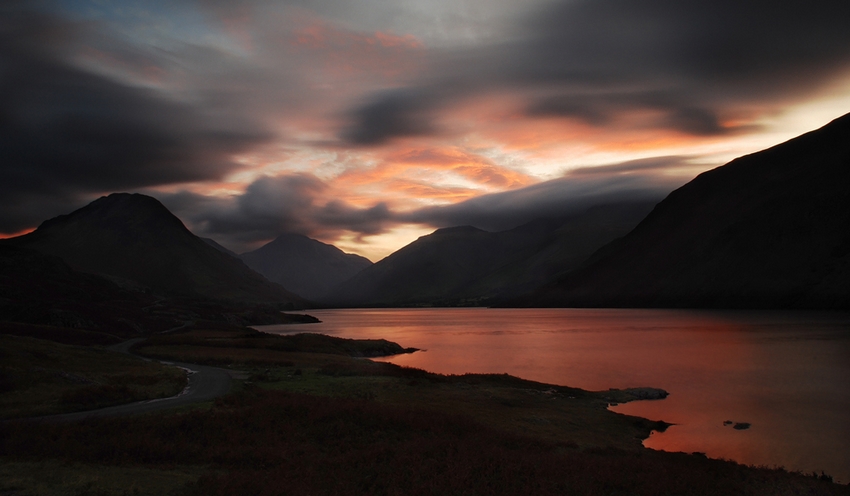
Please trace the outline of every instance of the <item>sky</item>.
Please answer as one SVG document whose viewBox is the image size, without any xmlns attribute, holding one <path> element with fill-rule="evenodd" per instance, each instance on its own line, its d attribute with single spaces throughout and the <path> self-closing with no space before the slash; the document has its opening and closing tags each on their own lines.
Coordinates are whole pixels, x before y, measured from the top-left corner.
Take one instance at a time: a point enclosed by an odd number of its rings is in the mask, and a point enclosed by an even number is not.
<svg viewBox="0 0 850 496">
<path fill-rule="evenodd" d="M 704 171 L 821 126 L 850 111 L 850 3 L 845 0 L 346 0 L 3 0 L 0 13 L 0 235 L 7 237 L 31 231 L 46 219 L 72 211 L 107 193 L 126 191 L 156 196 L 196 234 L 211 238 L 238 253 L 254 249 L 285 232 L 298 232 L 376 261 L 436 228 L 470 224 L 486 230 L 505 230 L 536 218 L 565 216 L 605 202 L 657 199 Z"/>
</svg>

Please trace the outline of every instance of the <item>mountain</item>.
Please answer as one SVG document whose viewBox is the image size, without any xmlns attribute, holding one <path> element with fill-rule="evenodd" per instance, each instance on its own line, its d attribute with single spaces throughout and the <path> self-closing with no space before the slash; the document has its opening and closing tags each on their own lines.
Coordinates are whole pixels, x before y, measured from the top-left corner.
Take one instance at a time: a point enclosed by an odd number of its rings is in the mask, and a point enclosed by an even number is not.
<svg viewBox="0 0 850 496">
<path fill-rule="evenodd" d="M 235 258 L 239 258 L 239 255 L 231 250 L 223 246 L 214 240 L 210 238 L 199 238 L 203 241 L 217 250 L 230 256 Z"/>
<path fill-rule="evenodd" d="M 101 198 L 78 210 L 46 221 L 31 233 L 3 241 L 8 245 L 31 249 L 60 258 L 74 270 L 105 276 L 123 286 L 137 289 L 146 288 L 169 295 L 283 304 L 289 307 L 302 307 L 306 301 L 252 271 L 239 260 L 218 251 L 193 234 L 155 198 L 137 194 L 118 193 Z"/>
<path fill-rule="evenodd" d="M 0 319 L 5 330 L 11 322 L 68 328 L 98 329 L 106 326 L 113 335 L 130 336 L 134 331 L 131 319 L 135 320 L 144 304 L 149 305 L 154 301 L 152 297 L 123 290 L 116 284 L 97 276 L 74 271 L 58 257 L 43 254 L 33 250 L 4 245 L 0 245 Z"/>
<path fill-rule="evenodd" d="M 288 289 L 311 300 L 317 300 L 344 281 L 350 278 L 362 270 L 372 265 L 371 261 L 361 256 L 345 253 L 338 248 L 298 234 L 284 234 L 256 250 L 242 254 L 240 258 L 252 269 Z"/>
<path fill-rule="evenodd" d="M 454 305 L 478 305 L 532 290 L 553 279 L 557 274 L 573 268 L 601 246 L 633 228 L 651 209 L 654 203 L 644 202 L 599 206 L 567 218 L 537 220 L 510 230 L 494 233 L 467 226 L 440 229 L 415 241 L 356 275 L 322 300 L 323 304 L 339 306 Z"/>
<path fill-rule="evenodd" d="M 0 244 L 0 333 L 40 338 L 71 344 L 113 344 L 124 339 L 166 331 L 196 327 L 206 329 L 241 328 L 246 325 L 302 322 L 310 317 L 281 313 L 278 305 L 228 300 L 217 300 L 182 298 L 165 298 L 158 294 L 128 289 L 97 275 L 76 271 L 60 258 L 33 250 Z"/>
<path fill-rule="evenodd" d="M 745 156 L 703 174 L 669 195 L 631 233 L 595 254 L 591 262 L 519 303 L 532 306 L 772 308 L 850 308 L 850 113 L 817 130 L 758 153 Z"/>
</svg>

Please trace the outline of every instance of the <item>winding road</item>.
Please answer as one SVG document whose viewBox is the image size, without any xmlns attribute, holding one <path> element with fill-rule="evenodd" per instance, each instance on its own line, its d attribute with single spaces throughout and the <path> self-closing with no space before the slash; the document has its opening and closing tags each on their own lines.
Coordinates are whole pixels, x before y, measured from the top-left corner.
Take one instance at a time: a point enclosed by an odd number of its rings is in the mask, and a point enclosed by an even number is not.
<svg viewBox="0 0 850 496">
<path fill-rule="evenodd" d="M 161 361 L 162 363 L 179 367 L 185 369 L 188 374 L 188 384 L 184 390 L 176 396 L 132 403 L 94 410 L 30 418 L 26 420 L 70 422 L 89 418 L 111 416 L 140 414 L 187 405 L 200 402 L 208 401 L 225 394 L 229 391 L 232 382 L 231 371 L 219 368 L 187 363 Z M 109 347 L 110 350 L 130 354 L 130 348 L 145 338 L 137 338 Z"/>
</svg>

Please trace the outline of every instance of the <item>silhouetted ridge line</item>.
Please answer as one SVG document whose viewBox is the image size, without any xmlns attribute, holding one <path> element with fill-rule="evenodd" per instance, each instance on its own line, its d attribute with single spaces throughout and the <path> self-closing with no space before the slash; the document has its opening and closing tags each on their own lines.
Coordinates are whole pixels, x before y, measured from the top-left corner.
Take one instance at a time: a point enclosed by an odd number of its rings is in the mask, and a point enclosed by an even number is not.
<svg viewBox="0 0 850 496">
<path fill-rule="evenodd" d="M 817 130 L 766 150 L 742 157 L 701 175 L 670 194 L 630 234 L 596 253 L 589 263 L 533 295 L 515 303 L 532 306 L 764 308 L 850 308 L 850 155 L 850 115 L 846 115 Z"/>
<path fill-rule="evenodd" d="M 358 255 L 345 253 L 335 246 L 323 243 L 299 234 L 285 233 L 258 249 L 239 256 L 250 267 L 271 280 L 294 292 L 311 300 L 319 300 L 330 291 L 362 270 L 372 265 L 371 261 Z"/>
<path fill-rule="evenodd" d="M 644 201 L 597 205 L 575 214 L 561 218 L 539 219 L 506 231 L 490 232 L 471 226 L 462 226 L 438 229 L 430 235 L 424 236 L 357 274 L 319 301 L 330 306 L 474 306 L 486 305 L 536 289 L 561 273 L 575 267 L 598 248 L 629 231 L 649 212 L 655 201 Z"/>
<path fill-rule="evenodd" d="M 215 249 L 189 231 L 178 218 L 154 198 L 138 194 L 117 193 L 99 199 L 74 212 L 45 221 L 32 233 L 8 240 L 8 244 L 28 248 L 59 257 L 76 270 L 106 276 L 122 285 L 159 292 L 169 295 L 275 303 L 292 307 L 305 305 L 306 301 L 252 271 L 239 260 Z"/>
</svg>

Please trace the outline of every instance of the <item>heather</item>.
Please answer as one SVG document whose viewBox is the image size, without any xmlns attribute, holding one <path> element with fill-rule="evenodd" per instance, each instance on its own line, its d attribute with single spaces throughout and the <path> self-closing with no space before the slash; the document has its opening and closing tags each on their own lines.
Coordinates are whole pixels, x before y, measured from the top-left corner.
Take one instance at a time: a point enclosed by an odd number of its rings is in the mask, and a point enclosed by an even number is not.
<svg viewBox="0 0 850 496">
<path fill-rule="evenodd" d="M 385 405 L 370 400 L 323 397 L 251 388 L 218 400 L 209 410 L 141 417 L 92 420 L 75 424 L 5 424 L 2 428 L 2 455 L 5 460 L 23 461 L 45 457 L 76 463 L 171 470 L 179 466 L 201 466 L 208 471 L 196 481 L 173 489 L 178 494 L 266 495 L 281 494 L 687 494 L 711 495 L 744 494 L 850 494 L 848 487 L 774 469 L 758 469 L 692 455 L 620 450 L 611 448 L 579 449 L 573 445 L 514 435 L 483 426 L 467 416 Z"/>
</svg>

